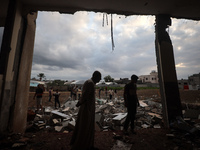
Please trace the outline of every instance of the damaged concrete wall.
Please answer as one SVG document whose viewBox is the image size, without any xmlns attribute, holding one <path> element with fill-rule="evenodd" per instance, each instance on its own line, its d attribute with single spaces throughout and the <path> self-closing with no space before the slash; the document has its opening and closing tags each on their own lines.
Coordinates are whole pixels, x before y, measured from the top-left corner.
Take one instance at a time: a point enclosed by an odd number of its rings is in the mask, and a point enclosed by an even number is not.
<svg viewBox="0 0 200 150">
<path fill-rule="evenodd" d="M 1 132 L 5 132 L 8 128 L 11 114 L 12 111 L 10 110 L 11 108 L 14 104 L 14 85 L 13 87 L 14 71 L 13 72 L 14 65 L 16 52 L 16 48 L 21 21 L 21 16 L 20 7 L 17 3 L 16 1 L 10 1 L 7 16 L 4 32 L 2 43 L 0 58 L 0 64 L 1 71 L 0 73 L 2 77 L 1 83 L 2 87 L 1 91 L 0 104 L 1 109 L 0 114 L 0 122 L 1 122 L 0 126 L 0 130 Z"/>
<path fill-rule="evenodd" d="M 32 61 L 33 55 L 34 41 L 35 37 L 36 23 L 35 21 L 37 17 L 37 13 L 32 13 L 27 15 L 26 34 L 25 32 L 24 42 L 21 55 L 21 60 L 19 66 L 19 71 L 17 84 L 15 101 L 16 101 L 15 105 L 13 121 L 13 131 L 16 132 L 24 132 L 26 127 L 27 110 L 29 97 L 29 90 L 31 71 Z M 21 122 L 22 124 L 21 126 L 18 122 Z"/>
<path fill-rule="evenodd" d="M 169 15 L 157 15 L 156 18 L 156 24 L 155 28 L 156 32 L 156 42 L 155 40 L 156 50 L 157 62 L 158 66 L 159 80 L 162 100 L 163 110 L 163 115 L 165 122 L 165 124 L 168 128 L 170 121 L 174 120 L 177 116 L 181 116 L 182 118 L 182 110 L 181 106 L 179 90 L 178 85 L 176 72 L 175 65 L 173 50 L 173 46 L 168 33 L 166 32 L 166 28 L 171 25 L 171 20 Z"/>
<path fill-rule="evenodd" d="M 33 14 L 26 16 L 22 16 L 22 7 L 18 1 L 10 1 L 8 10 L 6 23 L 4 33 L 1 50 L 0 57 L 0 66 L 1 70 L 0 75 L 2 80 L 0 84 L 1 89 L 0 102 L 0 134 L 9 132 L 7 131 L 13 132 L 11 131 L 18 132 L 24 132 L 26 124 L 26 117 L 27 111 L 29 86 L 32 62 L 34 41 L 35 35 L 35 21 L 37 14 Z"/>
</svg>

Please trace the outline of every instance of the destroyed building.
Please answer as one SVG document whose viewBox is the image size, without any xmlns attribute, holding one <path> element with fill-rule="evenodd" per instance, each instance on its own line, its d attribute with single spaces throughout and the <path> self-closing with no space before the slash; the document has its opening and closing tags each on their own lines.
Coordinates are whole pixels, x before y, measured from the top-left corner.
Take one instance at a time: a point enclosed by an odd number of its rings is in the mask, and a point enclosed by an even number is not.
<svg viewBox="0 0 200 150">
<path fill-rule="evenodd" d="M 72 14 L 78 11 L 90 11 L 126 15 L 154 15 L 156 19 L 155 22 L 155 44 L 160 88 L 162 108 L 162 115 L 164 126 L 167 127 L 171 125 L 177 126 L 182 123 L 184 129 L 189 131 L 194 128 L 189 127 L 184 123 L 179 91 L 175 66 L 173 51 L 173 42 L 166 31 L 167 27 L 172 25 L 171 21 L 171 17 L 176 18 L 180 18 L 196 20 L 200 20 L 200 14 L 199 12 L 200 2 L 195 0 L 188 1 L 168 0 L 161 1 L 157 0 L 153 1 L 131 1 L 127 0 L 123 1 L 94 1 L 90 0 L 82 1 L 42 0 L 44 1 L 20 0 L 1 0 L 0 11 L 0 26 L 4 27 L 4 31 L 0 54 L 0 133 L 4 134 L 11 131 L 15 133 L 21 132 L 22 134 L 26 130 L 29 87 L 32 61 L 36 25 L 37 11 L 57 11 L 61 13 L 68 13 Z M 153 126 L 158 126 L 160 114 L 156 115 L 155 124 L 149 123 L 142 124 L 145 122 L 142 118 L 138 124 L 144 125 L 144 127 Z M 119 109 L 123 109 L 119 106 L 111 107 L 113 105 L 108 103 L 106 108 L 99 110 L 107 113 L 109 108 L 115 113 Z M 112 122 L 109 121 L 110 117 L 104 116 L 107 121 L 104 125 L 100 124 L 103 128 Z M 65 115 L 52 111 L 53 115 L 63 115 L 62 120 L 69 119 Z M 44 122 L 40 120 L 40 116 L 38 116 L 38 127 L 43 126 Z M 122 117 L 124 114 L 116 114 L 117 119 Z M 152 118 L 154 111 L 147 114 Z M 60 123 L 60 121 L 54 120 L 53 123 Z M 99 121 L 101 124 L 101 116 Z M 118 120 L 114 123 L 118 124 Z M 69 121 L 74 121 L 73 119 Z"/>
</svg>

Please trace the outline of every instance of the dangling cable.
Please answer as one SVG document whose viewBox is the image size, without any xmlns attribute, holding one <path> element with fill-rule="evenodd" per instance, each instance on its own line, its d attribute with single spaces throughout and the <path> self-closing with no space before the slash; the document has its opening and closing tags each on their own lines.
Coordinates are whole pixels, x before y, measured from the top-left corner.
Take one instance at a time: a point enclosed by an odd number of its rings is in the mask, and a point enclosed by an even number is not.
<svg viewBox="0 0 200 150">
<path fill-rule="evenodd" d="M 104 27 L 104 12 L 103 15 L 103 20 L 102 27 Z"/>
<path fill-rule="evenodd" d="M 107 24 L 108 26 L 108 15 L 106 13 L 106 18 Z"/>
<path fill-rule="evenodd" d="M 112 47 L 112 51 L 114 51 L 114 47 L 115 47 L 114 43 L 113 34 L 113 27 L 112 14 L 111 15 L 111 35 Z"/>
</svg>

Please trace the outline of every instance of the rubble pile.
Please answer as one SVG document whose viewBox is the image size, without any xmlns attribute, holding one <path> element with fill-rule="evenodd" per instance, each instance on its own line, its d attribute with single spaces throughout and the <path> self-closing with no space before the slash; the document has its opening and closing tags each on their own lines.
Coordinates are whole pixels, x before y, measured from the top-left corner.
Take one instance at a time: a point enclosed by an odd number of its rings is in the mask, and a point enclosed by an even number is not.
<svg viewBox="0 0 200 150">
<path fill-rule="evenodd" d="M 44 108 L 43 112 L 38 112 L 33 119 L 33 111 L 28 110 L 28 125 L 37 130 L 41 129 L 45 129 L 52 130 L 59 132 L 69 132 L 74 129 L 75 124 L 76 116 L 77 118 L 78 109 L 76 106 L 78 100 L 73 101 L 69 98 L 59 109 L 53 109 L 52 107 L 48 107 Z M 125 120 L 127 114 L 126 109 L 124 106 L 123 98 L 119 99 L 116 98 L 113 100 L 100 99 L 96 98 L 96 102 L 95 129 L 99 131 L 112 130 L 123 130 L 123 124 Z M 143 128 L 160 128 L 163 126 L 162 119 L 162 106 L 159 102 L 155 102 L 151 99 L 147 100 L 140 100 L 140 105 L 138 108 L 136 118 L 136 129 Z"/>
<path fill-rule="evenodd" d="M 41 111 L 36 114 L 31 110 L 28 111 L 28 115 L 27 120 L 28 120 L 27 127 L 27 131 L 40 130 L 46 130 L 49 132 L 54 132 L 67 133 L 72 132 L 74 128 L 76 123 L 77 116 L 79 108 L 76 108 L 77 100 L 74 101 L 69 98 L 59 109 L 54 109 L 51 107 L 47 107 L 42 111 Z M 120 99 L 109 100 L 96 98 L 95 126 L 95 130 L 100 132 L 109 131 L 113 131 L 113 139 L 115 139 L 116 144 L 111 148 L 114 150 L 122 148 L 125 149 L 131 149 L 133 143 L 129 137 L 123 135 L 117 134 L 117 130 L 123 130 L 123 124 L 125 120 L 127 114 L 126 109 L 122 98 Z M 166 134 L 166 138 L 173 141 L 174 145 L 176 145 L 175 149 L 183 148 L 183 142 L 187 144 L 191 147 L 196 148 L 200 147 L 200 139 L 199 135 L 200 127 L 200 111 L 198 110 L 187 109 L 183 111 L 184 118 L 176 118 L 176 120 L 170 124 L 171 129 L 170 133 Z M 141 100 L 139 101 L 140 105 L 137 110 L 135 125 L 136 130 L 144 128 L 152 128 L 156 129 L 159 128 L 163 128 L 162 111 L 162 106 L 160 102 L 155 100 L 152 97 L 151 99 Z"/>
</svg>

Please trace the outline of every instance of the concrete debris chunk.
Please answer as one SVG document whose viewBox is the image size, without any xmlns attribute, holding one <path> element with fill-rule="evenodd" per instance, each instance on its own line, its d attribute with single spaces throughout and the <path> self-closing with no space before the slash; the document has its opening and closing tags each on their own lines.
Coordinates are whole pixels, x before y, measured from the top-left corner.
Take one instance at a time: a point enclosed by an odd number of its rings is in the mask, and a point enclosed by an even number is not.
<svg viewBox="0 0 200 150">
<path fill-rule="evenodd" d="M 38 114 L 36 114 L 37 117 L 42 118 L 42 115 Z"/>
<path fill-rule="evenodd" d="M 150 126 L 151 125 L 144 124 L 143 123 L 142 128 L 149 128 Z"/>
<path fill-rule="evenodd" d="M 156 128 L 160 128 L 162 127 L 158 124 L 157 124 L 152 127 Z"/>
<path fill-rule="evenodd" d="M 60 132 L 62 130 L 63 126 L 55 126 L 55 131 Z"/>
<path fill-rule="evenodd" d="M 153 113 L 148 113 L 148 115 L 159 118 L 159 119 L 163 119 L 162 118 L 159 114 Z"/>
<path fill-rule="evenodd" d="M 56 124 L 60 122 L 56 119 L 54 119 L 52 120 L 54 124 Z"/>
<path fill-rule="evenodd" d="M 68 108 L 67 107 L 71 108 L 75 108 L 78 101 L 78 100 L 73 101 L 71 100 L 67 101 L 64 105 L 64 108 Z"/>
<path fill-rule="evenodd" d="M 141 107 L 147 107 L 148 105 L 142 101 L 139 101 Z"/>
<path fill-rule="evenodd" d="M 63 109 L 62 112 L 66 112 L 70 110 L 70 107 L 67 107 Z"/>
<path fill-rule="evenodd" d="M 12 146 L 12 148 L 18 148 L 22 146 L 24 146 L 28 143 L 23 143 L 19 142 L 21 143 L 14 143 Z"/>
<path fill-rule="evenodd" d="M 130 150 L 132 146 L 132 144 L 124 143 L 123 141 L 117 140 L 115 145 L 110 149 L 113 150 Z"/>
<path fill-rule="evenodd" d="M 51 113 L 59 116 L 66 119 L 70 119 L 71 117 L 70 116 L 60 112 L 58 110 L 55 110 L 51 111 Z"/>
<path fill-rule="evenodd" d="M 70 121 L 69 120 L 67 121 L 63 121 L 62 124 L 63 127 L 67 127 Z"/>
<path fill-rule="evenodd" d="M 50 114 L 53 109 L 50 107 L 46 107 L 45 109 L 45 113 L 46 115 L 50 115 Z"/>
<path fill-rule="evenodd" d="M 114 124 L 119 125 L 120 125 L 125 121 L 127 114 L 128 113 L 118 113 L 113 115 L 116 116 L 112 119 Z"/>
<path fill-rule="evenodd" d="M 70 129 L 74 129 L 75 127 L 75 125 L 76 123 L 74 119 L 72 122 L 71 120 L 68 124 L 68 126 Z"/>
</svg>

